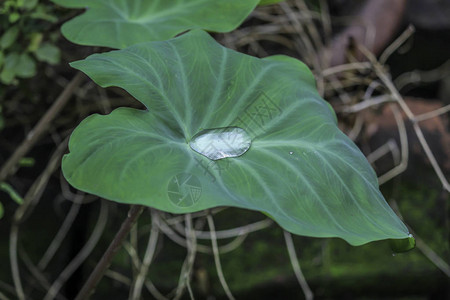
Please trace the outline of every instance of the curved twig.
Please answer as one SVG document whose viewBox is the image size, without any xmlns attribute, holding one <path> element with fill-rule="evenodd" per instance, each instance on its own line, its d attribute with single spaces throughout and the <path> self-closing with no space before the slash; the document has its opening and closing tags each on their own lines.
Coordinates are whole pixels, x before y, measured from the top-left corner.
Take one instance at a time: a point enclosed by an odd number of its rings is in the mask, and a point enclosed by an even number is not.
<svg viewBox="0 0 450 300">
<path fill-rule="evenodd" d="M 207 216 L 208 225 L 210 229 L 211 235 L 211 240 L 214 256 L 215 263 L 218 276 L 222 286 L 226 294 L 229 299 L 233 300 L 235 299 L 230 290 L 223 274 L 220 259 L 215 231 L 215 227 L 214 222 L 212 217 L 209 213 Z"/>
<path fill-rule="evenodd" d="M 154 256 L 159 234 L 159 228 L 155 225 L 157 221 L 156 218 L 158 218 L 157 214 L 152 210 L 152 227 L 150 231 L 150 234 L 147 247 L 145 253 L 144 258 L 140 267 L 139 272 L 132 287 L 131 299 L 136 300 L 140 300 L 142 288 L 145 281 L 148 270 Z"/>
<path fill-rule="evenodd" d="M 187 287 L 189 294 L 191 299 L 195 299 L 194 298 L 190 285 L 190 279 L 193 266 L 195 260 L 195 256 L 197 251 L 197 245 L 196 236 L 193 229 L 192 222 L 192 218 L 190 214 L 185 214 L 185 223 L 186 225 L 185 230 L 187 249 L 187 255 L 182 267 L 182 270 L 180 274 L 179 282 L 174 299 L 174 300 L 178 300 L 181 298 L 184 288 Z"/>
<path fill-rule="evenodd" d="M 65 218 L 63 223 L 51 243 L 42 257 L 38 263 L 37 266 L 40 270 L 44 270 L 59 248 L 62 242 L 73 223 L 78 213 L 81 203 L 73 202 L 69 211 Z M 84 196 L 79 196 L 82 197 Z"/>
<path fill-rule="evenodd" d="M 300 285 L 305 296 L 306 300 L 313 300 L 314 296 L 311 290 L 308 285 L 306 280 L 301 270 L 300 266 L 295 250 L 291 234 L 283 229 L 284 236 L 290 259 L 295 275 Z"/>
</svg>

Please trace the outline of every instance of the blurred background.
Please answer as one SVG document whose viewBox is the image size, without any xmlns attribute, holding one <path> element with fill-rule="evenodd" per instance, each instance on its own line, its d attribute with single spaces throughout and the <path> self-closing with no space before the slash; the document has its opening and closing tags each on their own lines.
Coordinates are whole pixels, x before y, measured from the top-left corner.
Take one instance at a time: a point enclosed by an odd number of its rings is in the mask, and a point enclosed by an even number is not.
<svg viewBox="0 0 450 300">
<path fill-rule="evenodd" d="M 417 241 L 416 250 L 394 255 L 386 242 L 377 242 L 354 248 L 342 240 L 293 236 L 293 243 L 305 279 L 316 299 L 450 299 L 449 202 L 450 141 L 449 128 L 450 92 L 450 1 L 446 0 L 319 0 L 291 0 L 272 5 L 258 7 L 238 29 L 230 33 L 213 35 L 220 43 L 237 51 L 259 57 L 277 54 L 284 54 L 303 60 L 314 72 L 319 92 L 335 109 L 341 129 L 359 146 L 377 172 L 383 194 L 391 206 L 410 228 Z M 80 289 L 127 215 L 128 207 L 77 191 L 69 186 L 60 173 L 61 156 L 67 151 L 68 136 L 81 120 L 93 113 L 107 114 L 119 106 L 140 107 L 139 103 L 121 89 L 113 88 L 103 89 L 70 67 L 68 63 L 108 49 L 74 45 L 61 36 L 60 25 L 83 11 L 62 8 L 49 1 L 1 0 L 0 5 L 0 206 L 0 299 L 72 299 Z M 237 209 L 213 209 L 224 276 L 236 299 L 301 299 L 305 297 L 293 270 L 282 229 L 259 213 Z M 142 215 L 98 287 L 93 299 L 127 299 L 134 276 L 147 252 L 152 227 L 158 231 L 153 259 L 141 299 L 170 299 L 178 297 L 186 254 L 183 217 L 147 210 Z M 191 286 L 197 299 L 227 299 L 215 269 L 209 235 L 199 236 Z M 194 225 L 200 231 L 205 230 L 205 214 L 194 214 Z M 190 299 L 186 291 L 181 299 Z M 156 216 L 160 223 L 152 225 Z"/>
</svg>

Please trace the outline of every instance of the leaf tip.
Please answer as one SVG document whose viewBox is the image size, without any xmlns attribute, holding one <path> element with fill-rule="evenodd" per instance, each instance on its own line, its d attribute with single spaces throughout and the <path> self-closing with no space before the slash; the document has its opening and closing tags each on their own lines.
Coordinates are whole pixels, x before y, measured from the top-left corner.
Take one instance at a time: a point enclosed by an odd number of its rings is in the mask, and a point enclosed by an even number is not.
<svg viewBox="0 0 450 300">
<path fill-rule="evenodd" d="M 416 241 L 412 234 L 409 234 L 407 238 L 401 239 L 393 239 L 389 240 L 389 242 L 391 249 L 394 253 L 401 253 L 409 251 L 415 248 L 416 246 Z"/>
</svg>

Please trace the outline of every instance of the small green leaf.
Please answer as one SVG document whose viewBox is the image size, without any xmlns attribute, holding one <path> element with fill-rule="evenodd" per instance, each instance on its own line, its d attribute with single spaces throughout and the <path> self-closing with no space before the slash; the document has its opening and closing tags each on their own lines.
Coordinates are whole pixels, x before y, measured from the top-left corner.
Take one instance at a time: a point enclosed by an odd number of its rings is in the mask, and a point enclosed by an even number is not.
<svg viewBox="0 0 450 300">
<path fill-rule="evenodd" d="M 59 48 L 52 44 L 48 43 L 43 43 L 37 50 L 35 53 L 36 57 L 39 61 L 46 62 L 53 65 L 59 63 L 61 54 Z"/>
<path fill-rule="evenodd" d="M 5 69 L 3 69 L 1 70 L 0 75 L 0 82 L 1 82 L 8 85 L 13 83 L 15 78 L 15 74 L 12 70 L 3 68 Z"/>
<path fill-rule="evenodd" d="M 20 55 L 19 54 L 15 52 L 10 52 L 12 53 L 7 54 L 4 60 L 4 65 L 2 70 L 0 74 L 0 81 L 5 84 L 9 84 L 13 83 L 16 73 L 16 68 L 19 62 Z"/>
<path fill-rule="evenodd" d="M 89 8 L 84 14 L 65 23 L 62 27 L 62 33 L 66 38 L 74 43 L 85 45 L 104 46 L 114 48 L 121 48 L 142 42 L 157 40 L 166 40 L 173 37 L 182 32 L 193 29 L 203 29 L 215 32 L 229 32 L 238 27 L 257 5 L 260 0 L 180 0 L 176 1 L 170 0 L 138 1 L 121 0 L 109 1 L 79 0 L 52 0 L 57 4 L 67 7 L 76 8 Z"/>
<path fill-rule="evenodd" d="M 0 182 L 0 189 L 9 195 L 13 201 L 20 205 L 23 204 L 24 200 L 17 192 L 13 187 L 5 182 Z"/>
<path fill-rule="evenodd" d="M 43 34 L 38 32 L 34 32 L 36 33 L 32 33 L 30 38 L 30 42 L 28 46 L 27 51 L 31 52 L 35 52 L 40 46 L 43 38 Z"/>
<path fill-rule="evenodd" d="M 408 230 L 388 205 L 379 190 L 376 174 L 355 144 L 338 129 L 334 113 L 316 91 L 313 74 L 302 63 L 292 58 L 272 57 L 260 59 L 235 52 L 220 45 L 204 31 L 195 30 L 169 41 L 142 43 L 122 50 L 93 55 L 70 65 L 84 72 L 103 87 L 116 86 L 123 88 L 146 106 L 146 110 L 120 108 L 105 116 L 96 114 L 88 117 L 72 133 L 69 144 L 70 153 L 64 156 L 62 166 L 63 175 L 74 187 L 117 202 L 141 204 L 174 213 L 188 213 L 218 206 L 231 206 L 260 211 L 270 216 L 284 228 L 296 234 L 319 237 L 341 237 L 353 245 L 360 245 L 374 240 L 408 238 Z"/>
<path fill-rule="evenodd" d="M 259 4 L 257 4 L 261 6 L 264 5 L 268 5 L 278 3 L 283 1 L 285 0 L 260 0 Z"/>
<path fill-rule="evenodd" d="M 0 201 L 0 219 L 2 219 L 4 215 L 4 208 L 2 203 Z"/>
<path fill-rule="evenodd" d="M 18 21 L 20 17 L 20 14 L 17 12 L 13 12 L 9 14 L 9 21 L 10 23 L 14 23 Z"/>
<path fill-rule="evenodd" d="M 16 66 L 15 67 L 15 73 L 17 77 L 25 78 L 29 78 L 34 76 L 36 73 L 36 64 L 34 60 L 27 54 L 26 53 L 22 53 L 19 57 L 19 59 Z"/>
<path fill-rule="evenodd" d="M 35 165 L 35 159 L 31 157 L 24 157 L 20 159 L 19 163 L 18 163 L 20 167 L 31 167 Z"/>
<path fill-rule="evenodd" d="M 19 27 L 17 26 L 12 26 L 1 36 L 0 41 L 0 48 L 2 49 L 6 49 L 10 47 L 16 40 L 18 36 L 19 32 Z"/>
</svg>

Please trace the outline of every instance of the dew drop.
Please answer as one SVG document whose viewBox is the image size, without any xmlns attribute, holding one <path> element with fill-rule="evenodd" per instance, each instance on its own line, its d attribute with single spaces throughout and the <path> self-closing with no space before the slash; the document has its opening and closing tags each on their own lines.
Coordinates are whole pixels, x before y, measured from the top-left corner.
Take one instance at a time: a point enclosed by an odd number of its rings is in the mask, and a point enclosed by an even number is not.
<svg viewBox="0 0 450 300">
<path fill-rule="evenodd" d="M 290 151 L 289 154 L 291 155 L 295 152 Z"/>
<path fill-rule="evenodd" d="M 219 128 L 202 130 L 193 137 L 189 144 L 192 150 L 212 160 L 217 160 L 225 158 L 236 157 L 240 156 L 246 152 L 251 146 L 251 137 L 244 129 L 237 127 L 227 127 L 223 128 Z"/>
</svg>

